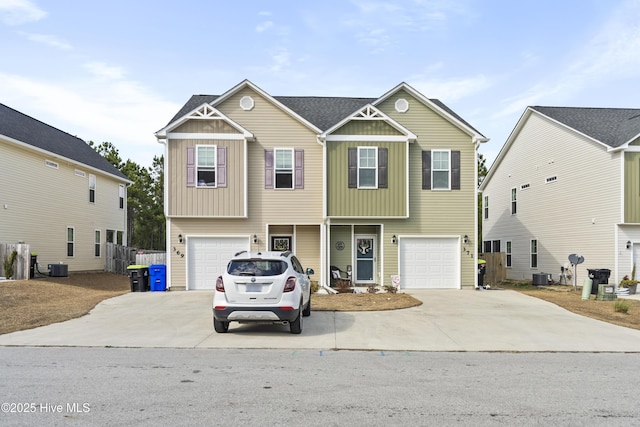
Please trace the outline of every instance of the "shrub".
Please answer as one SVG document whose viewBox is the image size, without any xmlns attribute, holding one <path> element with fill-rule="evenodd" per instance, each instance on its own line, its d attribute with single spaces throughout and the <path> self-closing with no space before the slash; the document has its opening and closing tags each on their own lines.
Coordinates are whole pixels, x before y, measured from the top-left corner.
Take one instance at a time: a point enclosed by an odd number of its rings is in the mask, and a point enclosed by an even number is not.
<svg viewBox="0 0 640 427">
<path fill-rule="evenodd" d="M 614 304 L 614 308 L 615 312 L 627 313 L 630 307 L 629 303 L 627 301 L 621 300 L 617 300 Z"/>
<path fill-rule="evenodd" d="M 385 285 L 384 288 L 387 293 L 389 293 L 393 294 L 397 293 L 398 288 L 392 285 Z"/>
<path fill-rule="evenodd" d="M 3 262 L 3 266 L 4 270 L 5 278 L 9 279 L 13 277 L 14 273 L 14 265 L 17 255 L 17 251 L 13 250 L 10 255 L 10 256 L 5 255 Z"/>
<path fill-rule="evenodd" d="M 319 286 L 318 281 L 311 281 L 310 289 L 311 293 L 315 293 L 318 292 L 319 288 Z"/>
<path fill-rule="evenodd" d="M 375 285 L 371 285 L 367 287 L 367 292 L 375 294 L 377 291 L 377 287 Z"/>
</svg>

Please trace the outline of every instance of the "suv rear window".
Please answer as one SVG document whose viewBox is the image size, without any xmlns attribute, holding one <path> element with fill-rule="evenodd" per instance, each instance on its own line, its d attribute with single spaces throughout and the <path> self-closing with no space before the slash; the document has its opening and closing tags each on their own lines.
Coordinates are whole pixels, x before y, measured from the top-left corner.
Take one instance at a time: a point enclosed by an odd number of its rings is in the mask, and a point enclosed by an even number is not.
<svg viewBox="0 0 640 427">
<path fill-rule="evenodd" d="M 229 263 L 227 270 L 229 274 L 238 276 L 242 275 L 253 276 L 274 276 L 282 274 L 287 270 L 287 263 L 279 260 L 266 260 L 258 259 L 252 260 L 234 260 Z"/>
</svg>

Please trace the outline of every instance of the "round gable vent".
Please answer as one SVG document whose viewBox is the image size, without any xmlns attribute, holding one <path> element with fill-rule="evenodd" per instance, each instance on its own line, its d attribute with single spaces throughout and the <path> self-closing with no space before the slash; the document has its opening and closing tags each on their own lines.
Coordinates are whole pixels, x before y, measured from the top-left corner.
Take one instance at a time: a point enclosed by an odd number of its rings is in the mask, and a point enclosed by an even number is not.
<svg viewBox="0 0 640 427">
<path fill-rule="evenodd" d="M 406 99 L 400 98 L 402 99 L 398 99 L 395 103 L 395 108 L 397 112 L 404 113 L 408 111 L 409 109 L 409 103 Z"/>
<path fill-rule="evenodd" d="M 255 104 L 253 98 L 249 96 L 243 96 L 240 101 L 240 106 L 243 110 L 248 111 L 253 109 Z"/>
</svg>

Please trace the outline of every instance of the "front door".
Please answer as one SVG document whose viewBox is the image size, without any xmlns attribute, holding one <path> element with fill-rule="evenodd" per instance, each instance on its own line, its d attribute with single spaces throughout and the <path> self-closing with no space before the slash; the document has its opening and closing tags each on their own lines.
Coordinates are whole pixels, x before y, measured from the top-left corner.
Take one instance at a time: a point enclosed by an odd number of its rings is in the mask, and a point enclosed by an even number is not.
<svg viewBox="0 0 640 427">
<path fill-rule="evenodd" d="M 355 281 L 356 285 L 362 284 L 375 283 L 376 273 L 376 254 L 377 250 L 376 245 L 376 235 L 355 235 L 355 251 L 356 265 L 354 273 Z"/>
</svg>

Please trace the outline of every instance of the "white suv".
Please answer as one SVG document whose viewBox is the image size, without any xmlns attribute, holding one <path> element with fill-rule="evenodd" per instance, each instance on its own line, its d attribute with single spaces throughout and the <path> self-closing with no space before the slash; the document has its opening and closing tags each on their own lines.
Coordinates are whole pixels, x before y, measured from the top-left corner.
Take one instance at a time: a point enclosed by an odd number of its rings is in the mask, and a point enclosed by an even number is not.
<svg viewBox="0 0 640 427">
<path fill-rule="evenodd" d="M 227 333 L 230 321 L 247 322 L 268 322 L 289 323 L 291 334 L 300 334 L 302 330 L 302 317 L 311 315 L 310 284 L 309 276 L 315 273 L 310 267 L 305 271 L 297 258 L 289 252 L 248 252 L 244 251 L 235 254 L 229 263 L 226 272 L 217 278 L 216 289 L 213 299 L 213 322 L 215 331 L 219 333 Z"/>
</svg>

